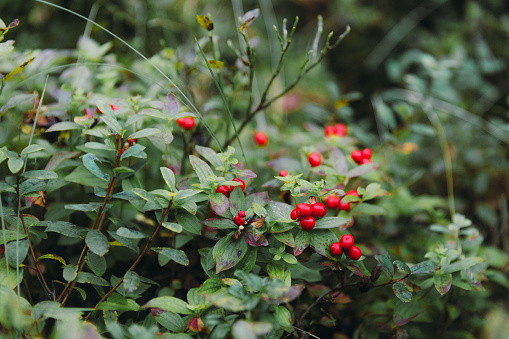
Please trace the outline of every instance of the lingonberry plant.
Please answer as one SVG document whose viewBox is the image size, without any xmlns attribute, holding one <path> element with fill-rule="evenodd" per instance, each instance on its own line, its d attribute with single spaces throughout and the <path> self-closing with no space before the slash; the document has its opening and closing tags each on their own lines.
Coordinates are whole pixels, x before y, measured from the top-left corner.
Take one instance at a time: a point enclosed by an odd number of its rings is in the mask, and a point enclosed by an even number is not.
<svg viewBox="0 0 509 339">
<path fill-rule="evenodd" d="M 345 313 L 356 311 L 361 319 L 363 311 L 358 307 L 391 308 L 387 331 L 404 338 L 404 326 L 422 314 L 453 286 L 465 290 L 478 290 L 487 266 L 474 250 L 477 232 L 469 220 L 456 213 L 449 225 L 434 224 L 430 229 L 444 234 L 423 257 L 400 250 L 405 240 L 395 237 L 386 242 L 370 233 L 385 233 L 384 216 L 391 180 L 377 161 L 383 161 L 383 149 L 356 138 L 346 124 L 307 126 L 277 123 L 264 114 L 283 98 L 343 40 L 350 28 L 334 40 L 331 32 L 320 50 L 323 23 L 320 16 L 315 40 L 291 83 L 276 89 L 283 66 L 291 68 L 288 58 L 299 19 L 288 29 L 286 19 L 273 33 L 280 46 L 279 56 L 258 96 L 254 73 L 262 71 L 252 27 L 260 12 L 256 9 L 243 14 L 238 23 L 239 44 L 227 43 L 233 51 L 229 56 L 213 30 L 228 23 L 214 23 L 208 15 L 198 15 L 193 48 L 165 49 L 143 64 L 121 66 L 113 54 L 107 54 L 112 44 L 100 45 L 84 35 L 72 64 L 46 68 L 74 57 L 62 51 L 42 52 L 33 59 L 7 42 L 0 44 L 1 72 L 10 71 L 1 80 L 0 212 L 2 227 L 0 250 L 0 333 L 8 338 L 51 336 L 61 338 L 109 337 L 114 338 L 276 338 L 292 336 L 304 338 L 331 326 L 351 336 L 363 326 L 346 321 Z M 128 71 L 137 76 L 154 69 L 170 83 L 171 91 L 147 77 L 134 80 Z M 349 303 L 356 298 L 362 298 L 361 291 L 373 296 L 371 303 Z M 0 38 L 18 24 L 17 20 L 7 26 L 0 21 Z M 363 144 L 372 148 L 355 149 Z M 291 132 L 301 133 L 292 139 Z"/>
</svg>

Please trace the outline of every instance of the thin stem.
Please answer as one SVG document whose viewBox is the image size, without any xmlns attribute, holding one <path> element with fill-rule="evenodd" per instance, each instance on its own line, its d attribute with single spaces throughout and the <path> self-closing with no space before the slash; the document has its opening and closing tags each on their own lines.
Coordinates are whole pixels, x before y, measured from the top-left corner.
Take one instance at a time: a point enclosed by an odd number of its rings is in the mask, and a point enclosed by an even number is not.
<svg viewBox="0 0 509 339">
<path fill-rule="evenodd" d="M 173 201 L 170 201 L 166 209 L 165 209 L 159 222 L 151 237 L 148 241 L 143 250 L 135 261 L 126 273 L 134 270 L 144 256 L 149 250 L 153 240 L 154 240 L 171 207 L 172 207 Z M 100 303 L 104 301 L 121 285 L 124 280 L 125 274 L 124 275 L 110 291 L 103 297 L 101 299 L 96 305 L 93 310 L 96 310 Z M 87 321 L 92 311 L 83 319 Z"/>
</svg>

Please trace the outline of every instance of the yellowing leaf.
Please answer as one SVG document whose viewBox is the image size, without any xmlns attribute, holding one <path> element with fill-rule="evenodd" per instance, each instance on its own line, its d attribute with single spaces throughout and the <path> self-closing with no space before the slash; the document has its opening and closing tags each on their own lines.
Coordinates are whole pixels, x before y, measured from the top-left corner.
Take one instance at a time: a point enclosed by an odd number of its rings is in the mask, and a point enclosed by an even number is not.
<svg viewBox="0 0 509 339">
<path fill-rule="evenodd" d="M 32 58 L 25 62 L 21 65 L 16 68 L 4 77 L 6 81 L 29 65 L 35 58 L 36 57 L 32 57 Z"/>
<path fill-rule="evenodd" d="M 224 64 L 223 62 L 214 60 L 210 60 L 209 63 L 210 67 L 213 68 L 217 69 L 221 68 Z"/>
<path fill-rule="evenodd" d="M 199 24 L 204 28 L 209 31 L 213 30 L 214 26 L 213 22 L 206 16 L 204 15 L 197 15 L 196 17 Z"/>
<path fill-rule="evenodd" d="M 344 99 L 341 99 L 337 100 L 334 104 L 336 109 L 342 108 L 343 107 L 348 106 L 349 102 L 348 100 Z"/>
<path fill-rule="evenodd" d="M 47 255 L 43 255 L 37 258 L 37 261 L 40 261 L 42 259 L 51 259 L 56 260 L 60 262 L 64 265 L 66 265 L 66 261 L 61 257 L 57 255 L 51 254 L 45 254 Z"/>
</svg>

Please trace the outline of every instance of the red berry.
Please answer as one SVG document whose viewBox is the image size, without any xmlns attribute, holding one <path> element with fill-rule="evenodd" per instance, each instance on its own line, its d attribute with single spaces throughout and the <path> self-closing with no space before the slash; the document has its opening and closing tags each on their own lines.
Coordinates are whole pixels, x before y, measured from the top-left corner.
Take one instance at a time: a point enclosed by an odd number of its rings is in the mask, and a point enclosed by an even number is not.
<svg viewBox="0 0 509 339">
<path fill-rule="evenodd" d="M 325 216 L 327 212 L 327 210 L 326 206 L 322 203 L 314 203 L 312 207 L 312 216 L 316 218 L 320 218 Z"/>
<path fill-rule="evenodd" d="M 347 131 L 348 131 L 348 127 L 346 125 L 339 123 L 335 126 L 335 133 L 336 135 L 341 137 L 345 135 L 346 135 Z"/>
<path fill-rule="evenodd" d="M 269 139 L 267 135 L 263 132 L 259 131 L 255 133 L 254 137 L 254 141 L 258 146 L 263 147 L 267 146 Z"/>
<path fill-rule="evenodd" d="M 330 249 L 332 255 L 334 256 L 338 256 L 342 254 L 342 248 L 339 242 L 335 242 L 331 244 Z"/>
<path fill-rule="evenodd" d="M 336 130 L 335 126 L 330 125 L 326 125 L 324 129 L 324 135 L 327 137 L 329 137 L 336 134 Z"/>
<path fill-rule="evenodd" d="M 127 141 L 129 144 L 131 146 L 136 144 L 136 139 L 128 139 Z"/>
<path fill-rule="evenodd" d="M 186 130 L 191 130 L 195 125 L 195 121 L 194 117 L 185 117 L 183 118 L 177 119 L 177 124 L 181 127 Z"/>
<path fill-rule="evenodd" d="M 311 216 L 312 214 L 312 206 L 306 203 L 299 203 L 298 205 L 297 203 L 296 209 L 298 213 L 299 219 L 300 219 Z"/>
<path fill-rule="evenodd" d="M 354 242 L 354 237 L 348 234 L 346 234 L 341 237 L 340 242 L 341 246 L 345 249 L 348 249 L 353 246 Z"/>
<path fill-rule="evenodd" d="M 241 185 L 239 187 L 241 187 L 241 190 L 244 191 L 245 187 L 245 182 L 242 180 L 238 178 L 236 178 L 231 181 L 235 181 L 241 183 Z M 231 187 L 230 185 L 230 190 L 233 191 L 235 187 L 238 187 L 236 186 L 232 185 Z"/>
<path fill-rule="evenodd" d="M 345 194 L 348 195 L 360 197 L 359 192 L 358 194 L 357 190 L 350 190 Z"/>
<path fill-rule="evenodd" d="M 238 212 L 238 216 L 244 218 L 246 216 L 245 212 L 241 210 L 241 211 Z"/>
<path fill-rule="evenodd" d="M 279 172 L 279 176 L 284 177 L 288 176 L 288 172 L 289 171 L 283 170 Z"/>
<path fill-rule="evenodd" d="M 299 220 L 299 215 L 297 209 L 296 209 L 292 210 L 292 211 L 290 215 L 290 218 L 293 220 Z"/>
<path fill-rule="evenodd" d="M 362 165 L 367 164 L 372 162 L 371 159 L 365 158 L 362 159 L 360 164 Z"/>
<path fill-rule="evenodd" d="M 314 228 L 315 224 L 315 218 L 311 216 L 307 216 L 309 217 L 302 218 L 300 221 L 300 224 L 303 230 L 308 231 L 312 230 Z"/>
<path fill-rule="evenodd" d="M 240 215 L 235 215 L 233 219 L 236 225 L 240 226 L 245 224 L 245 220 L 244 218 L 239 216 Z"/>
<path fill-rule="evenodd" d="M 372 150 L 369 148 L 365 148 L 362 152 L 363 158 L 367 159 L 371 159 L 372 155 Z"/>
<path fill-rule="evenodd" d="M 351 157 L 352 159 L 355 163 L 360 164 L 363 159 L 363 155 L 361 151 L 359 150 L 354 150 L 353 152 L 352 150 Z"/>
<path fill-rule="evenodd" d="M 321 155 L 317 153 L 313 152 L 308 155 L 308 160 L 311 166 L 314 167 L 319 166 L 321 163 Z"/>
<path fill-rule="evenodd" d="M 361 251 L 358 247 L 354 246 L 352 246 L 347 250 L 347 254 L 350 259 L 355 260 L 359 260 L 362 255 Z"/>
<path fill-rule="evenodd" d="M 226 185 L 222 185 L 218 187 L 217 186 L 216 193 L 221 193 L 227 197 L 229 197 L 231 192 L 230 193 L 230 189 Z"/>
<path fill-rule="evenodd" d="M 351 206 L 350 202 L 344 203 L 340 202 L 338 206 L 338 209 L 341 210 L 348 211 L 346 212 L 350 211 L 351 207 Z"/>
<path fill-rule="evenodd" d="M 327 197 L 326 202 L 327 207 L 331 209 L 335 209 L 338 208 L 340 202 L 340 198 L 338 196 L 334 195 L 329 195 L 331 196 Z"/>
</svg>

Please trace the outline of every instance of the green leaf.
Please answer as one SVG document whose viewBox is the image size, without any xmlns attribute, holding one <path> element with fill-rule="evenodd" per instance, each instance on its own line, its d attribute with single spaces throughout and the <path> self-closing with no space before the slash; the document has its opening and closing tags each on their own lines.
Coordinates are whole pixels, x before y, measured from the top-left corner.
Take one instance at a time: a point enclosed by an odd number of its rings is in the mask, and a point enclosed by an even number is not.
<svg viewBox="0 0 509 339">
<path fill-rule="evenodd" d="M 87 153 L 87 154 L 83 156 L 82 160 L 85 167 L 86 168 L 94 175 L 98 178 L 107 182 L 111 181 L 110 180 L 110 175 L 107 174 L 102 172 L 102 171 L 95 162 L 96 160 L 100 162 L 98 158 L 93 154 L 89 153 Z"/>
<path fill-rule="evenodd" d="M 393 320 L 395 326 L 402 326 L 408 323 L 417 317 L 421 313 L 425 310 L 424 304 L 415 300 L 407 303 L 397 303 L 394 309 Z"/>
<path fill-rule="evenodd" d="M 138 139 L 144 137 L 152 136 L 156 135 L 160 136 L 161 135 L 161 131 L 159 129 L 155 128 L 146 128 L 141 130 L 140 130 L 128 136 L 126 139 Z"/>
<path fill-rule="evenodd" d="M 101 276 L 105 273 L 107 268 L 107 264 L 105 259 L 104 256 L 100 256 L 89 250 L 87 253 L 86 262 L 88 266 L 92 271 L 94 273 L 99 276 Z"/>
<path fill-rule="evenodd" d="M 79 283 L 87 283 L 95 285 L 106 286 L 110 286 L 110 284 L 104 279 L 92 273 L 86 272 L 78 272 L 75 280 Z"/>
<path fill-rule="evenodd" d="M 282 255 L 282 259 L 289 264 L 297 264 L 298 261 L 297 260 L 294 255 L 291 254 L 286 252 L 283 252 Z"/>
<path fill-rule="evenodd" d="M 160 170 L 162 174 L 164 180 L 167 185 L 171 191 L 175 191 L 176 187 L 175 186 L 175 176 L 174 172 L 170 169 L 166 167 L 160 167 Z"/>
<path fill-rule="evenodd" d="M 328 229 L 324 230 L 319 230 L 308 232 L 310 239 L 310 246 L 318 253 L 324 256 L 328 257 L 332 257 L 330 253 L 330 245 L 334 242 L 338 241 L 337 235 Z"/>
<path fill-rule="evenodd" d="M 386 212 L 384 208 L 379 206 L 367 203 L 362 203 L 358 205 L 357 205 L 353 211 L 355 215 L 382 215 L 386 214 Z"/>
<path fill-rule="evenodd" d="M 131 157 L 135 157 L 145 159 L 147 155 L 143 152 L 146 147 L 142 145 L 138 144 L 135 144 L 122 153 L 120 160 L 122 160 Z"/>
<path fill-rule="evenodd" d="M 214 260 L 216 264 L 216 274 L 233 267 L 243 258 L 247 251 L 248 245 L 244 237 L 240 237 L 236 241 L 233 237 L 233 232 L 227 236 L 223 242 L 219 242 L 214 246 L 213 255 Z"/>
<path fill-rule="evenodd" d="M 362 165 L 361 165 L 354 168 L 346 173 L 345 176 L 348 178 L 352 178 L 361 176 L 366 174 L 376 169 L 379 165 L 375 163 L 370 163 Z"/>
<path fill-rule="evenodd" d="M 13 107 L 24 104 L 30 104 L 32 107 L 34 99 L 38 96 L 35 94 L 17 94 L 19 95 L 14 95 L 8 98 L 8 99 L 4 105 L 0 108 L 0 113 L 1 113 Z M 15 73 L 11 74 L 14 75 Z"/>
<path fill-rule="evenodd" d="M 11 241 L 18 239 L 22 239 L 26 237 L 26 235 L 25 234 L 20 232 L 19 234 L 16 233 L 19 233 L 13 230 L 9 230 L 5 229 L 4 231 L 3 228 L 0 232 L 0 244 L 4 244 Z M 5 232 L 5 236 L 4 238 L 4 234 Z"/>
<path fill-rule="evenodd" d="M 129 271 L 125 274 L 123 283 L 124 287 L 126 293 L 134 292 L 138 287 L 140 284 L 140 278 L 138 274 L 133 271 Z"/>
<path fill-rule="evenodd" d="M 104 180 L 98 178 L 94 175 L 87 169 L 83 166 L 78 166 L 75 170 L 65 177 L 66 181 L 72 182 L 87 186 L 95 187 L 99 187 L 104 189 L 108 189 L 108 182 Z"/>
<path fill-rule="evenodd" d="M 438 270 L 440 267 L 433 262 L 431 261 L 426 261 L 419 263 L 411 267 L 412 274 L 421 274 L 432 273 Z"/>
<path fill-rule="evenodd" d="M 410 267 L 406 264 L 398 260 L 396 260 L 392 263 L 395 265 L 396 265 L 398 271 L 402 272 L 406 274 L 410 274 L 411 272 L 411 271 Z"/>
<path fill-rule="evenodd" d="M 7 269 L 6 262 L 6 258 L 0 258 L 0 289 L 3 285 L 4 286 L 11 290 L 15 288 L 17 285 L 17 274 L 15 269 Z M 21 271 L 19 277 L 19 283 L 21 283 L 23 276 L 23 272 L 25 271 Z"/>
<path fill-rule="evenodd" d="M 146 308 L 158 308 L 180 314 L 185 314 L 190 315 L 194 313 L 187 307 L 189 305 L 184 301 L 175 297 L 167 296 L 162 297 L 158 297 L 153 299 L 146 303 L 143 307 Z"/>
<path fill-rule="evenodd" d="M 45 170 L 31 170 L 33 171 L 28 171 L 22 174 L 23 177 L 30 179 L 39 179 L 43 180 L 50 179 L 54 179 L 58 178 L 58 176 L 56 172 Z"/>
<path fill-rule="evenodd" d="M 88 231 L 86 236 L 85 241 L 90 250 L 96 254 L 100 256 L 104 256 L 109 250 L 109 243 L 105 235 L 96 229 L 92 229 Z"/>
<path fill-rule="evenodd" d="M 163 247 L 154 247 L 150 249 L 158 253 L 159 253 L 159 262 L 161 266 L 163 266 L 167 264 L 170 260 L 174 260 L 176 262 L 181 265 L 187 266 L 189 264 L 189 260 L 187 256 L 184 251 L 171 248 Z"/>
<path fill-rule="evenodd" d="M 301 230 L 300 229 L 295 237 L 295 243 L 294 254 L 295 256 L 299 255 L 309 246 L 310 242 L 310 237 L 308 232 Z"/>
<path fill-rule="evenodd" d="M 452 263 L 447 266 L 446 266 L 441 269 L 442 273 L 451 273 L 465 269 L 472 266 L 480 263 L 485 262 L 485 259 L 478 257 L 468 257 L 470 258 L 463 259 L 459 261 Z"/>
<path fill-rule="evenodd" d="M 163 221 L 162 226 L 176 233 L 181 233 L 183 228 L 182 227 L 180 224 L 169 222 L 164 222 Z"/>
<path fill-rule="evenodd" d="M 72 281 L 76 278 L 77 274 L 78 267 L 75 265 L 66 265 L 63 270 L 63 278 L 67 281 Z"/>
<path fill-rule="evenodd" d="M 179 210 L 177 214 L 176 215 L 177 222 L 183 227 L 183 229 L 191 233 L 200 235 L 201 233 L 202 226 L 199 220 L 196 216 L 191 214 L 187 211 Z"/>
<path fill-rule="evenodd" d="M 22 158 L 9 158 L 8 163 L 8 167 L 11 172 L 12 173 L 14 174 L 18 172 L 22 169 L 24 162 Z"/>
<path fill-rule="evenodd" d="M 379 262 L 383 270 L 392 278 L 394 275 L 394 268 L 389 255 L 386 251 L 381 254 L 375 255 L 375 259 Z"/>
<path fill-rule="evenodd" d="M 44 147 L 41 146 L 37 144 L 32 144 L 23 149 L 20 154 L 21 156 L 26 155 L 32 153 L 38 152 L 39 151 L 44 150 Z"/>
<path fill-rule="evenodd" d="M 213 209 L 217 214 L 221 215 L 227 212 L 229 206 L 229 202 L 228 198 L 221 193 L 214 193 L 209 195 L 209 201 Z"/>
<path fill-rule="evenodd" d="M 53 155 L 47 164 L 45 168 L 45 170 L 53 171 L 63 162 L 68 159 L 75 157 L 81 153 L 79 152 L 69 152 L 65 151 L 67 152 L 58 152 Z"/>
<path fill-rule="evenodd" d="M 145 234 L 137 230 L 138 229 L 123 227 L 121 227 L 115 232 L 119 235 L 126 238 L 135 239 L 140 239 L 147 238 L 149 237 Z"/>
<path fill-rule="evenodd" d="M 292 317 L 291 313 L 286 307 L 279 305 L 275 305 L 275 311 L 274 315 L 276 320 L 281 327 L 282 328 L 288 332 L 293 332 L 292 321 Z"/>
<path fill-rule="evenodd" d="M 397 281 L 392 287 L 394 292 L 396 296 L 397 297 L 403 302 L 409 302 L 412 298 L 412 288 L 402 281 Z"/>
<path fill-rule="evenodd" d="M 49 128 L 45 131 L 45 133 L 57 131 L 77 130 L 81 130 L 84 127 L 73 122 L 67 121 L 63 121 L 65 122 L 61 122 L 54 124 Z"/>
<path fill-rule="evenodd" d="M 434 273 L 434 284 L 437 291 L 442 295 L 446 294 L 449 290 L 451 286 L 452 280 L 452 275 L 449 273 L 445 274 L 441 274 L 438 271 Z"/>
<path fill-rule="evenodd" d="M 184 332 L 186 328 L 186 325 L 182 319 L 182 317 L 177 314 L 173 312 L 156 308 L 152 310 L 152 314 L 157 322 L 162 326 L 168 330 L 172 332 L 176 332 L 185 336 L 190 339 L 193 337 L 189 336 L 179 332 Z M 178 339 L 176 334 L 174 339 Z"/>
<path fill-rule="evenodd" d="M 284 203 L 272 201 L 270 201 L 267 205 L 266 209 L 271 220 L 271 221 L 275 221 L 279 219 L 285 220 L 290 219 L 290 216 L 291 212 L 294 208 L 290 205 Z"/>
<path fill-rule="evenodd" d="M 46 255 L 42 255 L 37 258 L 37 261 L 39 261 L 43 259 L 50 259 L 55 260 L 61 262 L 64 266 L 66 265 L 66 261 L 60 256 L 52 254 L 44 254 Z"/>
<path fill-rule="evenodd" d="M 121 135 L 122 126 L 119 123 L 113 115 L 102 114 L 101 119 L 115 134 Z M 102 109 L 100 110 L 104 113 L 105 113 Z"/>
<path fill-rule="evenodd" d="M 5 247 L 5 256 L 10 266 L 15 268 L 22 264 L 26 257 L 28 253 L 29 247 L 29 240 L 20 240 L 18 241 L 13 241 L 8 243 Z"/>
<path fill-rule="evenodd" d="M 228 219 L 220 218 L 210 218 L 201 222 L 202 224 L 207 226 L 210 227 L 221 229 L 238 229 L 239 226 L 235 224 L 232 220 Z"/>
<path fill-rule="evenodd" d="M 98 212 L 102 204 L 98 203 L 89 203 L 87 204 L 68 204 L 64 205 L 65 210 L 66 209 L 73 210 L 85 212 Z M 104 211 L 108 210 L 111 206 L 112 205 L 106 205 Z"/>
<path fill-rule="evenodd" d="M 336 228 L 341 229 L 341 227 L 350 223 L 351 223 L 351 219 L 338 217 L 325 217 L 316 221 L 314 229 L 325 229 Z"/>
<path fill-rule="evenodd" d="M 230 210 L 232 214 L 233 215 L 237 215 L 240 210 L 245 210 L 245 196 L 243 192 L 240 187 L 241 186 L 236 186 L 232 192 L 231 192 L 229 200 L 230 200 Z"/>
<path fill-rule="evenodd" d="M 221 159 L 214 150 L 208 147 L 205 147 L 198 145 L 195 148 L 196 152 L 203 157 L 208 161 L 216 168 L 224 165 L 223 161 Z"/>
<path fill-rule="evenodd" d="M 190 163 L 197 175 L 201 184 L 206 184 L 210 182 L 209 176 L 210 177 L 215 177 L 215 176 L 212 170 L 207 163 L 193 155 L 189 155 L 190 161 Z"/>
<path fill-rule="evenodd" d="M 41 191 L 46 191 L 48 186 L 47 182 L 44 181 L 39 179 L 27 179 L 21 184 L 20 191 L 21 195 L 25 195 L 29 193 Z"/>
<path fill-rule="evenodd" d="M 66 236 L 74 238 L 82 238 L 82 237 L 77 226 L 71 223 L 63 221 L 52 221 L 46 220 L 48 221 L 42 221 L 37 223 L 31 226 L 47 226 L 44 232 L 52 232 L 59 233 Z"/>
<path fill-rule="evenodd" d="M 376 197 L 390 195 L 390 193 L 381 188 L 381 185 L 377 183 L 371 183 L 366 187 L 366 191 L 362 198 L 366 201 L 366 200 L 370 200 Z"/>
<path fill-rule="evenodd" d="M 107 145 L 103 143 L 95 142 L 88 142 L 83 145 L 87 148 L 103 150 L 116 152 L 115 151 L 117 150 L 111 146 Z"/>
<path fill-rule="evenodd" d="M 293 236 L 291 232 L 287 231 L 289 232 L 275 233 L 273 235 L 274 237 L 281 242 L 291 247 L 295 247 L 295 241 Z"/>
</svg>

